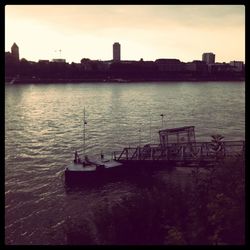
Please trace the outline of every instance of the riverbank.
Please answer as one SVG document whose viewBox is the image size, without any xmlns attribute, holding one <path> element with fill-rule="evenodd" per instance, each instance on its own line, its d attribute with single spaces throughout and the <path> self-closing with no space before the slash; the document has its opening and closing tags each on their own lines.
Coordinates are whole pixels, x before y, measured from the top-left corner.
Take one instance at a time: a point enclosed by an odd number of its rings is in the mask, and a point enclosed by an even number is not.
<svg viewBox="0 0 250 250">
<path fill-rule="evenodd" d="M 92 230 L 87 230 L 91 225 L 82 219 L 74 220 L 70 218 L 70 222 L 64 227 L 67 235 L 67 244 L 74 245 L 115 244 L 113 245 L 242 245 L 245 241 L 245 231 L 244 227 L 245 223 L 245 197 L 244 186 L 245 188 L 244 162 L 237 160 L 229 163 L 223 163 L 207 172 L 203 172 L 198 167 L 185 177 L 190 181 L 185 180 L 186 184 L 182 186 L 178 181 L 173 181 L 173 176 L 161 174 L 152 177 L 150 184 L 142 186 L 137 193 L 121 200 L 115 204 L 109 203 L 109 210 L 105 206 L 105 202 L 101 203 L 99 208 L 94 215 L 91 223 L 96 225 L 98 234 L 93 234 Z"/>
<path fill-rule="evenodd" d="M 229 77 L 231 78 L 223 77 L 212 77 L 180 78 L 162 78 L 146 79 L 142 78 L 130 79 L 121 79 L 123 78 L 111 79 L 94 78 L 84 79 L 83 78 L 77 79 L 68 79 L 52 78 L 48 79 L 34 78 L 18 78 L 18 79 L 7 77 L 9 78 L 5 78 L 5 84 L 36 84 L 44 83 L 42 84 L 69 83 L 122 83 L 128 83 L 149 82 L 184 82 L 182 81 L 191 82 L 203 82 L 226 81 L 224 82 L 233 81 L 245 81 L 245 77 Z"/>
</svg>

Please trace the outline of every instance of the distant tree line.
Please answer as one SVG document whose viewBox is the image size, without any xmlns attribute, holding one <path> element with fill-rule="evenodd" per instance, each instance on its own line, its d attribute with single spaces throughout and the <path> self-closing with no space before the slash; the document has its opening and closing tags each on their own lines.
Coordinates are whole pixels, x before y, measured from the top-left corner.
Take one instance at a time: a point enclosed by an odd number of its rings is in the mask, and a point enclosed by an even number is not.
<svg viewBox="0 0 250 250">
<path fill-rule="evenodd" d="M 96 81 L 128 81 L 177 80 L 231 80 L 244 79 L 245 70 L 238 71 L 236 70 L 228 64 L 221 64 L 208 67 L 203 61 L 194 61 L 190 63 L 183 63 L 176 59 L 159 59 L 155 61 L 143 61 L 142 59 L 139 61 L 118 61 L 120 62 L 91 60 L 86 58 L 82 58 L 81 63 L 73 63 L 69 64 L 64 61 L 56 61 L 41 60 L 37 62 L 32 62 L 25 59 L 15 60 L 10 53 L 5 53 L 5 80 L 8 81 L 16 77 L 16 83 L 21 82 L 59 82 L 68 81 L 66 82 Z"/>
</svg>

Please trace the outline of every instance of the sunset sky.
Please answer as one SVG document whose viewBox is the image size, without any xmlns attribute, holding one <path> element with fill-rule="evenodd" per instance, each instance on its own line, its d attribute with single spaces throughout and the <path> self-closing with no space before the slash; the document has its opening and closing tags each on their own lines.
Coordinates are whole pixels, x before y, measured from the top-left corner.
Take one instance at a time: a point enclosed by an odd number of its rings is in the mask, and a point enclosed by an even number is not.
<svg viewBox="0 0 250 250">
<path fill-rule="evenodd" d="M 5 5 L 5 51 L 10 51 L 12 45 L 15 41 L 19 47 L 20 57 L 28 60 L 37 61 L 41 59 L 65 58 L 67 62 L 79 62 L 83 58 L 89 58 L 93 60 L 112 60 L 112 44 L 118 41 L 121 45 L 121 60 L 128 60 L 155 60 L 159 58 L 175 58 L 185 62 L 201 59 L 203 52 L 215 52 L 217 62 L 228 62 L 234 60 L 245 61 L 245 5 Z"/>
</svg>

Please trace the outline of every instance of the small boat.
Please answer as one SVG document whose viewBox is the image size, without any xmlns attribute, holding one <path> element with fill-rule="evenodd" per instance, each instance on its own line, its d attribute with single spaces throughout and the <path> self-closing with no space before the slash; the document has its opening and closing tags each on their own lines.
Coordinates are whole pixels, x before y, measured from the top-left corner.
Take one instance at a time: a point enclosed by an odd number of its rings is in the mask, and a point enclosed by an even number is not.
<svg viewBox="0 0 250 250">
<path fill-rule="evenodd" d="M 65 172 L 65 182 L 68 184 L 87 184 L 91 183 L 105 180 L 118 175 L 123 172 L 123 164 L 118 162 L 114 160 L 109 160 L 102 158 L 104 159 L 91 158 L 86 155 L 83 161 L 78 159 L 79 160 L 74 159 L 74 160 L 71 164 L 66 167 Z M 74 155 L 78 155 L 77 153 Z"/>
<path fill-rule="evenodd" d="M 87 123 L 85 119 L 85 107 L 84 110 L 84 118 L 83 125 L 84 123 L 83 142 L 83 155 L 82 160 L 77 151 L 75 151 L 75 155 L 74 159 L 71 164 L 66 167 L 64 172 L 65 174 L 65 180 L 66 184 L 83 184 L 96 182 L 99 180 L 104 180 L 115 176 L 120 173 L 124 171 L 123 164 L 115 160 L 111 159 L 105 159 L 102 152 L 99 160 L 97 157 L 91 157 L 85 154 L 85 127 Z"/>
</svg>

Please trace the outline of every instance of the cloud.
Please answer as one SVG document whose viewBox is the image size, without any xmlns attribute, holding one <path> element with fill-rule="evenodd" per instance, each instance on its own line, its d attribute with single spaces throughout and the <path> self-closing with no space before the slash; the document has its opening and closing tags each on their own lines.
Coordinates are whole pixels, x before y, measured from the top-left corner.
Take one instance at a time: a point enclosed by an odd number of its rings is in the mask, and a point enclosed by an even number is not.
<svg viewBox="0 0 250 250">
<path fill-rule="evenodd" d="M 6 34 L 5 39 L 10 44 L 14 41 L 31 45 L 33 43 L 34 50 L 39 51 L 39 47 L 48 49 L 49 46 L 59 46 L 69 50 L 74 46 L 74 52 L 83 48 L 87 48 L 89 58 L 102 58 L 111 55 L 111 47 L 113 42 L 117 41 L 121 43 L 123 47 L 123 58 L 135 56 L 135 57 L 146 57 L 155 58 L 161 55 L 165 56 L 176 53 L 176 58 L 187 58 L 191 50 L 195 55 L 200 53 L 203 48 L 211 47 L 211 51 L 215 51 L 226 50 L 227 44 L 234 44 L 234 51 L 228 50 L 228 53 L 240 53 L 242 58 L 244 49 L 245 9 L 243 5 L 125 5 L 7 5 L 5 18 L 6 22 Z M 129 46 L 130 50 L 126 50 Z"/>
<path fill-rule="evenodd" d="M 209 27 L 220 28 L 244 24 L 244 6 L 219 6 L 181 5 L 105 5 L 20 5 L 10 5 L 6 7 L 7 17 L 25 19 L 32 22 L 43 23 L 52 29 L 56 29 L 62 32 L 69 34 L 80 32 L 85 32 L 102 33 L 116 28 L 121 31 L 134 30 L 148 30 L 148 31 L 177 28 L 182 26 L 187 27 L 191 26 L 196 27 Z"/>
</svg>

